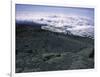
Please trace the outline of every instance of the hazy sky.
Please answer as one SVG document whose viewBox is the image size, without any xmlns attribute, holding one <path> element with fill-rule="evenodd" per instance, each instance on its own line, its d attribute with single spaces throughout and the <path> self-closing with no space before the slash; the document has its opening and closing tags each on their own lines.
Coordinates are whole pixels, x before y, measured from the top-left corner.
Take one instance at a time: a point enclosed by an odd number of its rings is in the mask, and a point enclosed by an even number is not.
<svg viewBox="0 0 100 77">
<path fill-rule="evenodd" d="M 66 15 L 70 14 L 74 15 L 72 14 L 76 15 L 85 16 L 85 17 L 94 18 L 94 9 L 92 8 L 77 8 L 73 7 L 75 8 L 71 7 L 61 7 L 47 6 L 35 5 L 21 4 L 16 4 L 16 17 L 24 16 L 23 17 L 25 16 L 26 17 L 28 18 L 30 14 L 31 15 L 37 14 L 41 13 L 45 15 L 46 13 L 50 14 L 48 13 L 61 14 L 65 14 Z"/>
</svg>

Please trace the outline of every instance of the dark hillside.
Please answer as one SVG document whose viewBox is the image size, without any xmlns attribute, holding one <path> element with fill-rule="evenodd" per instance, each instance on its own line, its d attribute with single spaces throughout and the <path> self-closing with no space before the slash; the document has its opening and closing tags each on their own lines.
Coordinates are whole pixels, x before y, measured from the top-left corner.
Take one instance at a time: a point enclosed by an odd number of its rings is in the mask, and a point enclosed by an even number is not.
<svg viewBox="0 0 100 77">
<path fill-rule="evenodd" d="M 68 35 L 52 32 L 46 30 L 42 30 L 41 28 L 41 24 L 34 23 L 30 24 L 29 25 L 25 23 L 26 24 L 20 23 L 16 23 L 16 73 L 25 72 L 32 72 L 47 71 L 62 70 L 79 69 L 85 69 L 94 68 L 94 56 L 93 58 L 94 52 L 94 40 L 90 38 L 85 37 L 81 37 L 72 35 Z"/>
</svg>

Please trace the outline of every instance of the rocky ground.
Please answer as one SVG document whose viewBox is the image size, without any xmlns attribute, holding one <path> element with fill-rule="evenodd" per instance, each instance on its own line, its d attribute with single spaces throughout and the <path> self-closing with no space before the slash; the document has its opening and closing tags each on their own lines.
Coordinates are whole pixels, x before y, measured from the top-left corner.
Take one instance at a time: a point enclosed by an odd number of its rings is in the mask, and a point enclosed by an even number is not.
<svg viewBox="0 0 100 77">
<path fill-rule="evenodd" d="M 16 29 L 16 63 L 16 73 L 28 72 L 32 72 L 49 71 L 61 70 L 84 69 L 89 69 L 94 68 L 94 39 L 89 38 L 85 37 L 81 37 L 72 35 L 65 35 L 60 33 L 52 32 L 46 30 L 42 30 L 41 28 L 36 27 L 34 28 L 33 26 L 23 25 L 17 26 L 20 24 L 17 24 Z"/>
</svg>

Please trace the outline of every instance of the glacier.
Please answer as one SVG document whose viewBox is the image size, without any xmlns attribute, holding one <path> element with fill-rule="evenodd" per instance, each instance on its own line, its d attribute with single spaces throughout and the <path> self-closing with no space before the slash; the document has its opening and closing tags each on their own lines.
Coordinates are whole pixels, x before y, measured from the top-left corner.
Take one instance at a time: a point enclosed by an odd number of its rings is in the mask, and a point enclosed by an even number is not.
<svg viewBox="0 0 100 77">
<path fill-rule="evenodd" d="M 48 30 L 53 32 L 57 32 L 67 34 L 71 34 L 84 37 L 94 38 L 94 21 L 93 20 L 83 16 L 67 15 L 69 16 L 51 16 L 54 18 L 50 18 L 50 17 L 42 19 L 42 21 L 37 22 L 40 23 L 45 23 L 48 25 L 46 26 L 41 26 L 42 29 Z"/>
</svg>

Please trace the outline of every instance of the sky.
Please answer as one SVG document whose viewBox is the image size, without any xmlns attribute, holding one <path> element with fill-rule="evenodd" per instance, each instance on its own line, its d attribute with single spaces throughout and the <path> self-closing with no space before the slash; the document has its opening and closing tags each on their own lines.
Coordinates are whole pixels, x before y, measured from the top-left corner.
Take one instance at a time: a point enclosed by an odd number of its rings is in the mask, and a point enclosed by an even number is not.
<svg viewBox="0 0 100 77">
<path fill-rule="evenodd" d="M 72 15 L 78 15 L 83 16 L 94 19 L 94 9 L 92 8 L 83 8 L 79 7 L 81 8 L 77 7 L 63 7 L 57 6 L 59 7 L 55 6 L 50 6 L 36 5 L 22 4 L 16 4 L 16 10 L 15 8 L 16 12 L 16 18 L 24 18 L 22 19 L 26 18 L 27 19 L 33 17 L 31 16 L 35 17 L 33 16 L 40 16 L 38 15 L 42 16 L 48 14 L 57 14 Z"/>
</svg>

